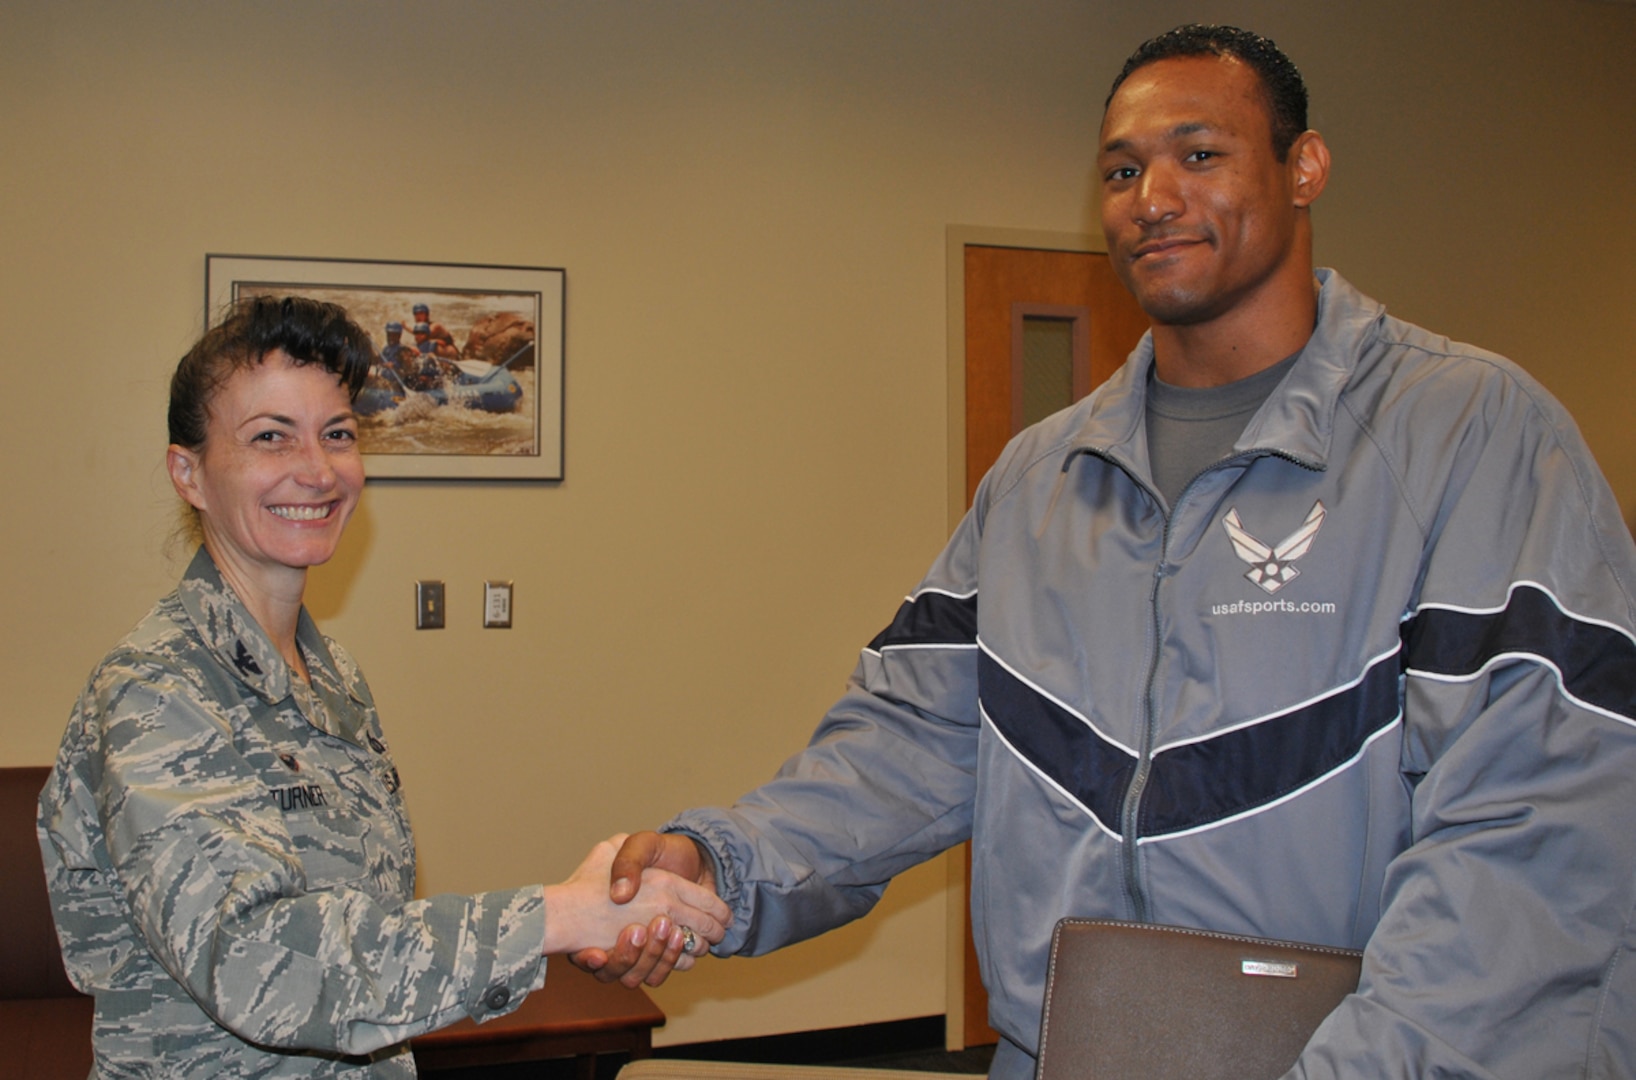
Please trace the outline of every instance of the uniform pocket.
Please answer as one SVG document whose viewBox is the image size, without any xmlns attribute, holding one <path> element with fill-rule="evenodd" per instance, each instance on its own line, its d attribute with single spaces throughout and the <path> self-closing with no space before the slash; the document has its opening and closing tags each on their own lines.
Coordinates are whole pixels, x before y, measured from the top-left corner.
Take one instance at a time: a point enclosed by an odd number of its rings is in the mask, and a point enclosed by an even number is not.
<svg viewBox="0 0 1636 1080">
<path fill-rule="evenodd" d="M 357 883 L 371 876 L 369 854 L 371 823 L 330 805 L 285 814 L 285 820 L 307 879 L 308 889 L 317 891 Z"/>
</svg>

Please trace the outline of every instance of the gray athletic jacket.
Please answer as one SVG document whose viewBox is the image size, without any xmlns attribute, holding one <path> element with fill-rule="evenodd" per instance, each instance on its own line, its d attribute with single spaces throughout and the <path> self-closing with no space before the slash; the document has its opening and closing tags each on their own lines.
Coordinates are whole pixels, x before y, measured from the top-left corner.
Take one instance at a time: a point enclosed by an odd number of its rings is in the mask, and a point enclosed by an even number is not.
<svg viewBox="0 0 1636 1080">
<path fill-rule="evenodd" d="M 1005 1037 L 994 1074 L 1020 1078 L 1033 1063 L 1050 931 L 1062 916 L 1114 917 L 1367 948 L 1362 986 L 1322 1025 L 1292 1077 L 1630 1077 L 1636 1060 L 1636 639 L 1632 635 L 1636 553 L 1607 486 L 1563 408 L 1512 363 L 1395 320 L 1332 272 L 1322 271 L 1319 324 L 1300 358 L 1224 460 L 1200 474 L 1169 507 L 1149 480 L 1143 406 L 1151 339 L 1092 397 L 1017 436 L 982 483 L 970 514 L 888 628 L 864 650 L 847 693 L 778 776 L 728 809 L 687 811 L 670 825 L 710 844 L 736 920 L 717 953 L 759 953 L 819 933 L 868 911 L 894 874 L 972 836 L 974 928 L 994 1025 Z"/>
</svg>

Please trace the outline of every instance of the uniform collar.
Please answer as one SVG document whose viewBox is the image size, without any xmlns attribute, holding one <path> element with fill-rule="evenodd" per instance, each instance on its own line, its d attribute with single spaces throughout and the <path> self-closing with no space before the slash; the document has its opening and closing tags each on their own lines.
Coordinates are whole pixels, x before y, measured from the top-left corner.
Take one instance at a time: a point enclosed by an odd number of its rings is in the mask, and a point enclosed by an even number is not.
<svg viewBox="0 0 1636 1080">
<path fill-rule="evenodd" d="M 271 706 L 289 702 L 314 726 L 338 737 L 358 742 L 364 737 L 360 723 L 363 712 L 351 704 L 368 705 L 367 696 L 350 665 L 344 674 L 335 661 L 326 642 L 304 607 L 299 612 L 296 638 L 309 667 L 310 683 L 295 677 L 288 664 L 231 587 L 224 580 L 205 548 L 200 546 L 177 589 L 180 602 L 206 648 L 218 659 L 222 667 Z"/>
<path fill-rule="evenodd" d="M 1384 318 L 1384 306 L 1360 293 L 1333 270 L 1322 268 L 1315 271 L 1320 287 L 1315 330 L 1284 379 L 1252 418 L 1234 447 L 1234 454 L 1275 453 L 1319 470 L 1327 466 L 1335 409 L 1362 353 Z M 1079 453 L 1091 452 L 1137 466 L 1146 475 L 1147 450 L 1144 424 L 1148 375 L 1153 363 L 1152 332 L 1147 333 L 1124 364 L 1094 396 L 1096 403 L 1085 413 L 1083 425 L 1069 443 L 1063 468 Z"/>
</svg>

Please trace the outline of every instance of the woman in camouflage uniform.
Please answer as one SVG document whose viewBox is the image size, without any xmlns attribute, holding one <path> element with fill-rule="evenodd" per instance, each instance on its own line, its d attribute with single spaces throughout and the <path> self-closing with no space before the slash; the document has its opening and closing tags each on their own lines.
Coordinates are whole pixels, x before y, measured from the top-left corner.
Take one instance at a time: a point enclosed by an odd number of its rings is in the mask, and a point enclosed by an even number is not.
<svg viewBox="0 0 1636 1080">
<path fill-rule="evenodd" d="M 415 853 L 398 777 L 365 679 L 345 650 L 319 632 L 301 604 L 307 570 L 332 556 L 364 482 L 352 404 L 374 354 L 369 337 L 336 306 L 295 298 L 245 300 L 185 356 L 172 379 L 167 467 L 176 490 L 194 513 L 202 544 L 180 584 L 98 665 L 76 706 L 42 799 L 39 828 L 64 961 L 76 986 L 97 998 L 94 1043 L 97 1076 L 413 1076 L 408 1038 L 469 1016 L 481 1020 L 513 1009 L 544 981 L 544 955 L 609 944 L 632 922 L 664 965 L 685 968 L 723 933 L 727 909 L 710 891 L 665 874 L 644 881 L 639 911 L 612 906 L 605 886 L 615 842 L 600 844 L 567 882 L 475 894 L 414 900 Z"/>
</svg>

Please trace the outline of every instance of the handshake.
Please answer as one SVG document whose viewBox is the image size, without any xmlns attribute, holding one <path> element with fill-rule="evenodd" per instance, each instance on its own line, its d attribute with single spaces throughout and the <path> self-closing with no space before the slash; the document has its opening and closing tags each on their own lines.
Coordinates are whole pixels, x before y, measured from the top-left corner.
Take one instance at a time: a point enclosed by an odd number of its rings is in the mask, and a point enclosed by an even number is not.
<svg viewBox="0 0 1636 1080">
<path fill-rule="evenodd" d="M 674 969 L 686 971 L 715 944 L 721 941 L 733 917 L 717 894 L 712 860 L 695 841 L 683 835 L 643 832 L 617 835 L 596 845 L 568 880 L 545 887 L 546 937 L 544 954 L 569 953 L 570 961 L 605 982 L 619 981 L 628 987 L 660 985 Z"/>
</svg>

